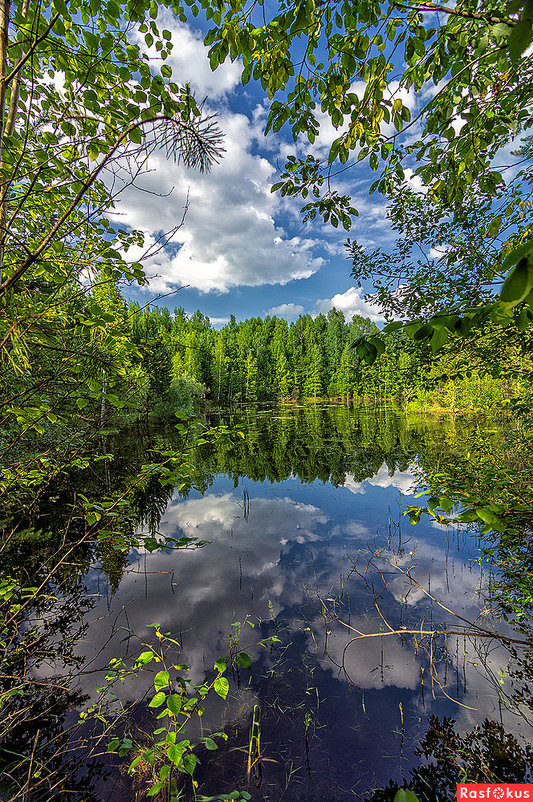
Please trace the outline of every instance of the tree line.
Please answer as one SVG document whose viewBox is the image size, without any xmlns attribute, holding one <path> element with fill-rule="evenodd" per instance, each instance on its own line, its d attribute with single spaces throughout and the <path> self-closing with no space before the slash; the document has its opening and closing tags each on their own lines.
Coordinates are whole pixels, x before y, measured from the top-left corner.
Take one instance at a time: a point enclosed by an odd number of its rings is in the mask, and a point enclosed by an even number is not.
<svg viewBox="0 0 533 802">
<path fill-rule="evenodd" d="M 238 323 L 233 315 L 227 324 L 216 331 L 200 310 L 189 316 L 179 307 L 172 313 L 165 308 L 140 309 L 137 304 L 129 304 L 128 316 L 131 321 L 131 340 L 143 355 L 141 364 L 148 381 L 146 408 L 176 406 L 189 411 L 203 398 L 216 405 L 244 402 L 268 402 L 328 398 L 345 401 L 386 399 L 438 407 L 463 409 L 500 405 L 511 399 L 527 395 L 532 363 L 522 335 L 509 326 L 504 334 L 501 327 L 490 326 L 470 340 L 462 340 L 460 347 L 445 347 L 435 355 L 430 347 L 414 343 L 401 329 L 383 334 L 384 350 L 379 359 L 370 364 L 358 355 L 357 346 L 362 337 L 375 337 L 379 332 L 377 324 L 356 314 L 346 322 L 343 312 L 334 308 L 326 314 L 300 316 L 292 323 L 275 316 L 253 317 Z"/>
</svg>

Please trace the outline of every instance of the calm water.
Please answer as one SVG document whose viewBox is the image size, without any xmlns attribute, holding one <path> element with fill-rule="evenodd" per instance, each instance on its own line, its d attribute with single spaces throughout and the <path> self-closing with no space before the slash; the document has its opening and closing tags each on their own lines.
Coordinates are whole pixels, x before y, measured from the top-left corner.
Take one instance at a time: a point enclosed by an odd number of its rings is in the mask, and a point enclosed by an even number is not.
<svg viewBox="0 0 533 802">
<path fill-rule="evenodd" d="M 458 732 L 467 733 L 488 716 L 522 739 L 532 738 L 521 711 L 507 700 L 513 689 L 506 670 L 511 656 L 500 643 L 450 633 L 413 647 L 411 637 L 386 634 L 388 629 L 441 628 L 457 631 L 457 621 L 438 602 L 468 620 L 492 626 L 489 570 L 478 563 L 478 540 L 472 531 L 454 531 L 427 519 L 412 527 L 402 511 L 416 502 L 417 472 L 436 464 L 443 451 L 461 447 L 461 440 L 477 423 L 446 419 L 430 421 L 391 412 L 356 412 L 337 405 L 244 410 L 228 421 L 244 430 L 246 439 L 194 455 L 197 489 L 174 494 L 168 499 L 145 500 L 145 517 L 162 535 L 194 537 L 209 544 L 194 551 L 135 551 L 112 572 L 104 559 L 86 575 L 81 603 L 90 606 L 83 620 L 87 627 L 75 649 L 86 671 L 77 683 L 91 702 L 102 668 L 114 657 L 140 651 L 134 638 L 125 646 L 123 626 L 148 643 L 153 640 L 152 622 L 172 633 L 181 644 L 181 661 L 189 664 L 191 678 L 199 683 L 212 675 L 213 660 L 228 653 L 230 631 L 240 630 L 239 645 L 252 656 L 252 668 L 229 671 L 230 693 L 226 701 L 209 695 L 202 721 L 203 733 L 223 729 L 230 738 L 218 753 L 199 752 L 202 763 L 197 772 L 200 793 L 212 794 L 245 788 L 248 739 L 254 708 L 261 711 L 262 782 L 257 789 L 252 781 L 247 788 L 257 800 L 342 802 L 360 798 L 372 789 L 403 778 L 418 761 L 413 750 L 428 728 L 430 715 L 453 717 Z M 134 800 L 136 792 L 120 766 L 126 759 L 107 758 L 110 776 L 95 782 L 97 799 Z M 149 693 L 153 675 L 144 671 L 115 689 L 124 703 L 141 699 Z M 137 711 L 134 737 L 154 726 L 152 713 Z M 275 635 L 281 640 L 271 649 L 257 645 L 258 639 Z M 378 636 L 354 640 L 359 632 Z M 499 438 L 494 426 L 485 436 Z"/>
</svg>

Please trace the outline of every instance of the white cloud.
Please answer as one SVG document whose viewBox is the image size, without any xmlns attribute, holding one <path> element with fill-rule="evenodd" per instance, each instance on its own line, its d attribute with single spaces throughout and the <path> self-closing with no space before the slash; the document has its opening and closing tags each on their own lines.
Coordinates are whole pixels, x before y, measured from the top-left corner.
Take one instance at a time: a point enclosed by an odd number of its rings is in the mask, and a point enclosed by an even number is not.
<svg viewBox="0 0 533 802">
<path fill-rule="evenodd" d="M 411 168 L 406 168 L 404 172 L 405 174 L 405 179 L 408 185 L 413 191 L 424 195 L 428 193 L 428 188 L 423 182 L 419 175 L 415 174 Z"/>
<path fill-rule="evenodd" d="M 362 292 L 361 288 L 352 287 L 343 293 L 339 293 L 335 295 L 330 299 L 319 299 L 316 304 L 313 314 L 316 315 L 322 313 L 327 314 L 328 311 L 334 307 L 344 313 L 345 319 L 349 322 L 355 314 L 368 318 L 373 321 L 383 321 L 384 317 L 381 312 L 379 307 L 368 302 L 362 298 Z"/>
<path fill-rule="evenodd" d="M 349 680 L 362 689 L 404 688 L 413 690 L 419 687 L 420 669 L 426 666 L 423 648 L 415 651 L 395 636 L 353 640 L 358 631 L 369 634 L 382 632 L 384 622 L 375 609 L 375 600 L 361 578 L 368 575 L 378 590 L 384 580 L 388 593 L 379 594 L 379 610 L 386 620 L 397 622 L 401 604 L 403 625 L 412 628 L 428 622 L 428 597 L 422 588 L 469 621 L 476 621 L 480 612 L 478 592 L 482 579 L 478 565 L 464 554 L 453 554 L 445 537 L 437 537 L 421 525 L 421 540 L 403 536 L 401 550 L 395 539 L 372 559 L 375 569 L 369 567 L 375 527 L 366 525 L 366 506 L 363 499 L 353 509 L 364 514 L 364 523 L 352 517 L 337 523 L 321 507 L 286 497 L 266 498 L 258 486 L 245 516 L 242 497 L 238 491 L 220 491 L 182 501 L 176 495 L 169 505 L 160 524 L 161 533 L 176 536 L 187 535 L 210 541 L 210 545 L 199 551 L 161 551 L 133 554 L 116 597 L 106 596 L 99 571 L 92 572 L 85 581 L 95 605 L 87 619 L 91 626 L 77 645 L 77 652 L 85 661 L 84 670 L 78 678 L 80 689 L 94 701 L 98 676 L 94 672 L 122 653 L 120 623 L 147 642 L 155 639 L 146 622 L 157 621 L 164 630 L 178 634 L 183 651 L 178 661 L 189 664 L 191 681 L 202 682 L 217 656 L 228 653 L 227 635 L 233 622 L 278 617 L 283 629 L 303 635 L 322 670 L 335 672 L 327 682 Z M 485 645 L 449 633 L 446 639 L 433 657 L 446 693 L 455 699 L 456 685 L 455 664 L 462 671 L 464 649 L 469 685 L 460 701 L 474 709 L 457 709 L 459 728 L 470 729 L 487 715 L 503 715 L 507 730 L 518 732 L 516 712 L 497 707 L 502 697 L 494 692 L 494 680 L 508 669 L 509 652 L 491 641 Z M 206 731 L 219 730 L 232 720 L 249 726 L 254 703 L 260 703 L 253 690 L 232 681 L 229 698 L 209 697 L 203 722 Z M 153 675 L 148 669 L 114 687 L 121 701 L 140 701 L 152 689 Z M 258 630 L 244 626 L 238 644 L 254 658 L 264 651 L 257 646 Z M 436 682 L 435 693 L 427 692 L 424 716 L 438 712 L 442 697 Z M 57 677 L 68 671 L 59 664 L 38 666 L 36 675 Z M 435 624 L 457 621 L 434 604 Z M 339 570 L 353 607 L 343 605 L 339 584 Z M 323 599 L 335 616 L 325 621 L 318 600 Z M 375 477 L 380 485 L 391 484 L 383 466 Z M 143 647 L 133 638 L 128 645 L 129 659 Z M 265 653 L 265 668 L 283 671 L 283 664 L 270 663 Z M 414 585 L 405 573 L 394 575 L 392 565 L 412 573 Z M 491 627 L 490 619 L 482 618 L 484 626 Z M 502 692 L 510 690 L 506 681 Z"/>
<path fill-rule="evenodd" d="M 304 311 L 304 306 L 297 304 L 292 303 L 284 303 L 277 306 L 271 308 L 267 310 L 267 314 L 274 315 L 291 319 L 300 316 Z"/>
<path fill-rule="evenodd" d="M 165 293 L 179 286 L 189 286 L 204 292 L 227 292 L 234 287 L 285 283 L 313 275 L 325 261 L 313 251 L 322 243 L 309 237 L 291 236 L 279 222 L 281 212 L 286 211 L 284 201 L 269 191 L 276 169 L 270 161 L 257 153 L 257 144 L 265 152 L 263 126 L 266 109 L 258 105 L 251 113 L 251 119 L 244 115 L 231 113 L 224 104 L 225 98 L 239 83 L 241 64 L 228 62 L 212 73 L 201 34 L 181 24 L 168 11 L 160 18 L 161 26 L 171 31 L 173 48 L 166 62 L 173 70 L 173 79 L 182 85 L 189 82 L 198 99 L 209 98 L 208 114 L 219 108 L 218 124 L 224 135 L 225 154 L 206 176 L 169 160 L 160 150 L 149 157 L 134 187 L 126 187 L 118 198 L 114 218 L 116 222 L 144 232 L 146 245 L 151 246 L 158 241 L 162 233 L 174 231 L 171 246 L 163 248 L 150 258 L 144 258 L 145 249 L 131 248 L 126 256 L 130 261 L 142 259 L 150 280 L 147 290 Z M 147 51 L 154 64 L 158 64 L 159 55 L 153 46 Z M 188 209 L 184 225 L 176 231 L 187 205 Z M 138 33 L 133 36 L 146 50 L 143 36 Z"/>
<path fill-rule="evenodd" d="M 362 494 L 366 493 L 363 482 L 356 482 L 354 476 L 351 474 L 347 474 L 344 483 L 344 487 L 354 494 Z"/>
<path fill-rule="evenodd" d="M 356 641 L 353 631 L 348 631 L 336 622 L 328 623 L 330 630 L 327 643 L 327 656 L 321 657 L 320 664 L 325 669 L 331 668 L 331 664 L 342 666 L 343 670 L 338 675 L 359 688 L 370 689 L 379 689 L 389 686 L 414 690 L 418 686 L 420 675 L 420 666 L 415 653 L 404 646 L 399 637 L 379 638 L 371 637 L 363 641 Z M 351 626 L 368 632 L 379 631 L 381 624 L 377 617 L 371 618 L 351 619 Z M 312 623 L 312 627 L 319 636 L 324 627 L 323 621 L 317 620 Z"/>
<path fill-rule="evenodd" d="M 150 282 L 150 291 L 167 291 L 175 286 L 188 285 L 205 292 L 213 291 L 226 292 L 236 286 L 258 286 L 266 284 L 286 284 L 290 281 L 311 276 L 321 267 L 325 259 L 314 255 L 313 250 L 319 243 L 312 239 L 298 236 L 290 237 L 276 221 L 275 216 L 280 207 L 280 200 L 269 191 L 275 168 L 266 158 L 250 153 L 255 137 L 254 127 L 246 116 L 227 112 L 220 115 L 219 124 L 225 135 L 224 144 L 226 151 L 220 163 L 206 176 L 169 161 L 159 152 L 150 157 L 147 171 L 138 183 L 146 192 L 133 188 L 124 191 L 117 206 L 116 221 L 144 231 L 149 243 L 160 231 L 170 231 L 180 222 L 188 195 L 189 206 L 184 225 L 175 235 L 172 241 L 180 247 L 163 250 L 145 263 L 148 274 L 158 276 Z M 130 248 L 128 259 L 138 259 L 141 254 Z"/>
<path fill-rule="evenodd" d="M 391 487 L 395 488 L 405 495 L 411 495 L 416 483 L 416 476 L 411 470 L 405 471 L 396 471 L 391 474 L 385 462 L 375 475 L 362 482 L 357 482 L 352 474 L 347 474 L 344 485 L 351 492 L 355 494 L 365 494 L 365 485 L 368 484 L 385 489 Z"/>
<path fill-rule="evenodd" d="M 440 259 L 446 254 L 448 250 L 448 246 L 441 246 L 440 248 L 432 247 L 427 255 L 431 259 Z"/>
<path fill-rule="evenodd" d="M 396 471 L 391 474 L 386 464 L 383 464 L 377 473 L 372 477 L 367 480 L 369 484 L 383 488 L 394 487 L 400 491 L 403 495 L 411 495 L 414 487 L 416 486 L 416 476 L 411 470 L 405 471 Z"/>
<path fill-rule="evenodd" d="M 245 621 L 248 615 L 258 618 L 270 614 L 277 615 L 286 604 L 300 603 L 305 590 L 279 563 L 295 546 L 316 543 L 324 536 L 330 516 L 318 507 L 286 497 L 280 498 L 252 497 L 249 509 L 245 517 L 241 496 L 234 492 L 221 492 L 183 501 L 176 495 L 169 504 L 158 529 L 164 535 L 193 537 L 210 542 L 205 549 L 194 551 L 156 551 L 150 554 L 141 549 L 129 565 L 121 582 L 120 598 L 109 600 L 102 596 L 96 601 L 90 633 L 78 644 L 78 653 L 102 666 L 117 655 L 117 639 L 110 639 L 110 621 L 127 608 L 127 626 L 148 642 L 153 634 L 146 625 L 156 621 L 164 631 L 180 632 L 179 640 L 184 651 L 192 680 L 202 682 L 207 668 L 205 657 L 226 654 L 227 646 L 223 639 L 230 632 L 232 620 Z M 116 689 L 121 699 L 141 699 L 152 677 L 141 672 Z M 245 648 L 259 640 L 251 629 L 244 628 L 239 647 Z M 95 676 L 91 674 L 80 679 L 85 691 L 94 695 Z M 228 712 L 211 703 L 206 715 L 227 719 Z M 253 655 L 261 651 L 257 645 L 246 649 Z M 223 721 L 217 721 L 213 728 L 220 729 Z M 255 531 L 252 547 L 249 535 Z"/>
</svg>

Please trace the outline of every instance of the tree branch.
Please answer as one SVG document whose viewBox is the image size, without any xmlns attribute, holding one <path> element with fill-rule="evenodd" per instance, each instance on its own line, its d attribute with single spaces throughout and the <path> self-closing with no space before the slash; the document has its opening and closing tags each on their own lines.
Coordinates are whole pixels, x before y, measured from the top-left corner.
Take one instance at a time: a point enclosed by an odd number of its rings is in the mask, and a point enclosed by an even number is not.
<svg viewBox="0 0 533 802">
<path fill-rule="evenodd" d="M 48 35 L 59 18 L 59 13 L 54 16 L 45 30 L 40 36 L 35 39 L 25 55 L 20 59 L 10 72 L 3 80 L 6 85 L 12 80 L 12 78 L 18 74 L 24 65 L 29 59 L 37 47 Z"/>
<path fill-rule="evenodd" d="M 394 5 L 406 10 L 419 11 L 439 11 L 450 15 L 462 17 L 466 19 L 481 21 L 491 24 L 498 24 L 502 23 L 510 27 L 514 27 L 518 21 L 510 18 L 493 16 L 489 14 L 482 14 L 458 8 L 451 8 L 431 2 L 424 2 L 420 5 L 410 6 L 405 5 L 399 2 L 395 2 Z"/>
<path fill-rule="evenodd" d="M 138 127 L 146 123 L 153 123 L 170 119 L 164 115 L 159 115 L 143 121 L 135 121 L 119 135 L 111 149 L 84 182 L 74 199 L 49 232 L 41 241 L 37 247 L 21 264 L 11 275 L 0 284 L 0 298 L 8 291 L 39 257 L 66 221 L 71 215 L 98 177 L 100 173 L 130 133 Z"/>
</svg>

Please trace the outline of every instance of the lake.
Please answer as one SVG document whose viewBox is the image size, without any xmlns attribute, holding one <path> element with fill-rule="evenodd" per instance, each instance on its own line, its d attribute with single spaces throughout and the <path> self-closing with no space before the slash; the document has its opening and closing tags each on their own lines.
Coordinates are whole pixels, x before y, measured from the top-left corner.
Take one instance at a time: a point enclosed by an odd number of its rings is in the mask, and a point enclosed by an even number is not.
<svg viewBox="0 0 533 802">
<path fill-rule="evenodd" d="M 192 683 L 211 681 L 215 659 L 244 650 L 251 660 L 228 666 L 229 692 L 226 699 L 210 692 L 203 715 L 187 731 L 191 739 L 222 730 L 227 737 L 216 751 L 198 748 L 197 794 L 213 795 L 246 789 L 254 800 L 340 802 L 363 798 L 392 781 L 400 784 L 420 762 L 417 745 L 445 716 L 454 720 L 453 732 L 463 738 L 489 718 L 522 744 L 531 740 L 526 698 L 515 693 L 523 684 L 514 668 L 521 660 L 508 644 L 479 633 L 479 627 L 513 636 L 499 616 L 490 567 L 479 560 L 479 537 L 475 530 L 452 528 L 427 517 L 412 527 L 404 509 L 424 501 L 414 497 L 426 471 L 435 469 L 442 454 L 460 451 L 473 429 L 500 444 L 503 435 L 496 423 L 465 418 L 409 416 L 396 409 L 355 409 L 333 404 L 247 406 L 236 411 L 213 413 L 210 424 L 225 424 L 245 435 L 199 449 L 192 454 L 192 486 L 145 494 L 139 501 L 140 531 L 170 538 L 191 538 L 189 549 L 133 549 L 126 557 L 107 551 L 57 601 L 76 625 L 70 634 L 83 710 L 98 699 L 97 688 L 111 659 L 121 657 L 130 662 L 154 639 L 154 623 L 180 643 L 174 662 L 187 663 Z M 140 784 L 125 773 L 129 757 L 101 754 L 88 770 L 80 742 L 70 739 L 78 754 L 76 792 L 84 776 L 84 799 L 129 800 L 146 798 Z M 121 734 L 147 746 L 158 710 L 146 709 L 156 669 L 149 666 L 112 687 L 117 696 L 111 709 L 134 703 L 133 711 L 118 724 Z M 38 678 L 72 676 L 72 667 L 50 659 L 34 669 Z M 250 776 L 246 776 L 252 720 L 261 742 Z M 65 727 L 74 723 L 79 712 L 66 712 Z M 184 799 L 192 799 L 192 785 L 184 784 Z M 155 433 L 159 447 L 169 434 Z M 123 454 L 136 438 L 132 432 Z"/>
</svg>

